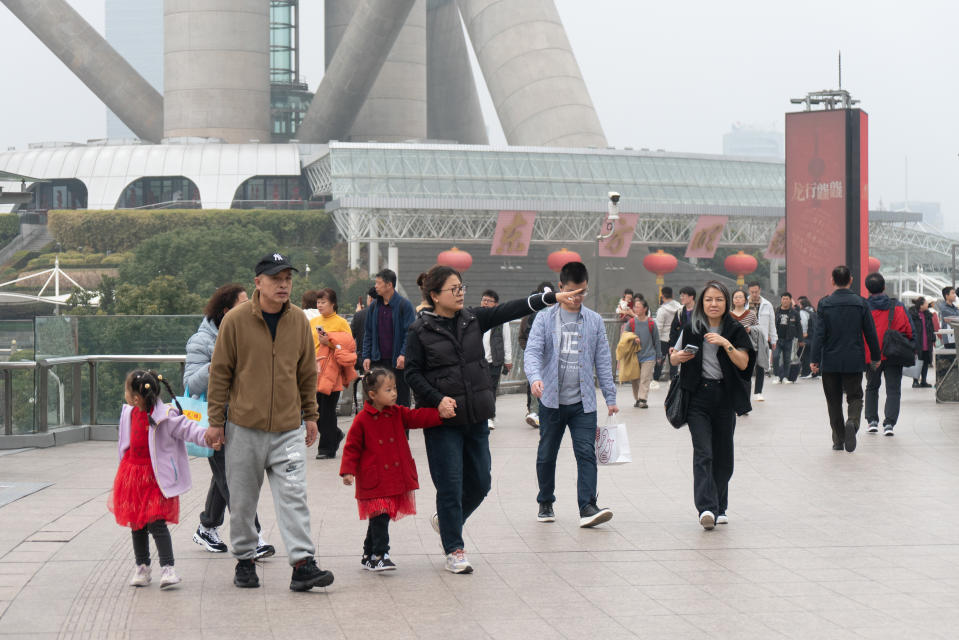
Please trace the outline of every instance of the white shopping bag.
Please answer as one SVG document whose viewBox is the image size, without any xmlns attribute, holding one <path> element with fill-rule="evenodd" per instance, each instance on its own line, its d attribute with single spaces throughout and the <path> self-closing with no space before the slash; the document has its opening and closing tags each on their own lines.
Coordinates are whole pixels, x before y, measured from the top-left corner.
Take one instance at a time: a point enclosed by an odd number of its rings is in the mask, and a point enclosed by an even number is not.
<svg viewBox="0 0 959 640">
<path fill-rule="evenodd" d="M 630 463 L 632 460 L 626 425 L 622 423 L 611 424 L 612 415 L 606 425 L 597 427 L 595 441 L 595 449 L 598 465 L 612 465 Z"/>
<path fill-rule="evenodd" d="M 903 377 L 917 379 L 921 376 L 922 361 L 918 358 L 916 358 L 914 365 L 910 367 L 903 367 Z"/>
</svg>

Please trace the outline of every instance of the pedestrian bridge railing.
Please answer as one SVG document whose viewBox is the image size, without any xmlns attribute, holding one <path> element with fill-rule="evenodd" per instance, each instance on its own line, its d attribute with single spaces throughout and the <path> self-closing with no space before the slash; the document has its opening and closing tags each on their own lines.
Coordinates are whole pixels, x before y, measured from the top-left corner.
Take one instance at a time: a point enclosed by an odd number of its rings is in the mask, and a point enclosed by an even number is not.
<svg viewBox="0 0 959 640">
<path fill-rule="evenodd" d="M 127 371 L 134 368 L 153 367 L 168 376 L 172 386 L 179 394 L 183 373 L 185 355 L 122 354 L 118 355 L 85 355 L 43 358 L 33 361 L 0 362 L 3 383 L 2 392 L 3 436 L 45 434 L 53 429 L 83 425 L 103 425 L 116 424 L 123 401 L 123 383 Z"/>
</svg>

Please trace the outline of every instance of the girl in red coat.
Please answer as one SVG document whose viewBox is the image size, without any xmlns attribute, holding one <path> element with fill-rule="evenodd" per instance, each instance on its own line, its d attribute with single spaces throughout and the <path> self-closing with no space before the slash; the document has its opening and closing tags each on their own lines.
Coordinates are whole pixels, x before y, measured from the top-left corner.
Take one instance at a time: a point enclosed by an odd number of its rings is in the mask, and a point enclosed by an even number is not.
<svg viewBox="0 0 959 640">
<path fill-rule="evenodd" d="M 344 485 L 352 485 L 356 479 L 356 495 L 360 519 L 369 519 L 361 564 L 369 571 L 392 570 L 396 568 L 389 555 L 388 522 L 416 512 L 414 491 L 419 488 L 416 468 L 404 430 L 438 426 L 441 422 L 441 414 L 434 408 L 411 409 L 395 404 L 397 399 L 396 382 L 392 373 L 385 369 L 375 368 L 362 378 L 363 391 L 366 401 L 362 410 L 357 414 L 347 436 L 342 458 L 340 472 Z"/>
</svg>

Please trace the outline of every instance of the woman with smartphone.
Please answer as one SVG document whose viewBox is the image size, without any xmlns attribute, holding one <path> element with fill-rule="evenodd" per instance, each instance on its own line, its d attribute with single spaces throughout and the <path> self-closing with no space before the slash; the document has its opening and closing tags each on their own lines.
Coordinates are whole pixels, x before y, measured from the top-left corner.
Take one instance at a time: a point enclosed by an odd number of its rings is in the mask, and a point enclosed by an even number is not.
<svg viewBox="0 0 959 640">
<path fill-rule="evenodd" d="M 671 365 L 680 365 L 679 384 L 690 397 L 687 419 L 693 447 L 694 499 L 700 522 L 704 529 L 711 530 L 717 524 L 727 524 L 728 486 L 733 470 L 733 438 L 736 416 L 751 411 L 747 383 L 755 361 L 755 351 L 746 330 L 730 313 L 731 298 L 728 289 L 720 282 L 710 281 L 697 301 L 690 320 L 669 354 Z"/>
<path fill-rule="evenodd" d="M 317 399 L 319 415 L 318 425 L 319 437 L 316 459 L 335 459 L 339 446 L 346 434 L 338 428 L 336 410 L 341 391 L 356 378 L 355 364 L 357 359 L 356 346 L 349 324 L 338 313 L 337 297 L 334 289 L 326 288 L 317 292 L 316 307 L 319 315 L 310 321 L 316 351 L 317 373 Z"/>
</svg>

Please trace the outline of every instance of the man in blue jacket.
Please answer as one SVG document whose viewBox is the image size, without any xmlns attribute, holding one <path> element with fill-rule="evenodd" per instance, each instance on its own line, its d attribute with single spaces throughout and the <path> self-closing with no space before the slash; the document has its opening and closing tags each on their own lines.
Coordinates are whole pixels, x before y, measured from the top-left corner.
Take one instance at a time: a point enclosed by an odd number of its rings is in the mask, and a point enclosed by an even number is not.
<svg viewBox="0 0 959 640">
<path fill-rule="evenodd" d="M 848 266 L 841 265 L 832 270 L 832 283 L 835 288 L 834 292 L 820 301 L 817 308 L 818 321 L 815 328 L 812 345 L 811 366 L 813 373 L 822 372 L 822 381 L 832 432 L 833 450 L 855 451 L 856 437 L 863 408 L 862 378 L 867 362 L 865 349 L 868 344 L 872 371 L 878 367 L 881 356 L 875 325 L 866 300 L 850 290 L 852 276 Z M 843 419 L 842 400 L 844 393 L 848 404 L 848 420 Z"/>
<path fill-rule="evenodd" d="M 390 370 L 395 378 L 397 390 L 397 404 L 409 407 L 410 403 L 410 391 L 404 375 L 406 338 L 408 329 L 415 319 L 415 312 L 412 304 L 395 290 L 397 279 L 395 272 L 389 269 L 384 269 L 375 275 L 374 288 L 378 297 L 370 305 L 367 313 L 362 345 L 363 370 L 369 371 L 373 367 L 381 367 Z"/>
<path fill-rule="evenodd" d="M 610 348 L 603 321 L 598 313 L 582 306 L 583 298 L 587 295 L 588 275 L 585 265 L 580 262 L 569 262 L 560 271 L 560 290 L 567 292 L 581 291 L 580 295 L 538 313 L 531 329 L 526 348 L 524 366 L 533 394 L 540 399 L 540 436 L 536 466 L 539 488 L 537 500 L 539 504 L 538 521 L 551 523 L 556 519 L 553 511 L 556 459 L 563 435 L 569 427 L 578 470 L 577 493 L 580 516 L 580 527 L 592 527 L 612 519 L 612 510 L 597 507 L 597 464 L 594 445 L 597 426 L 597 404 L 593 380 L 594 370 L 611 416 L 618 412 Z"/>
</svg>

